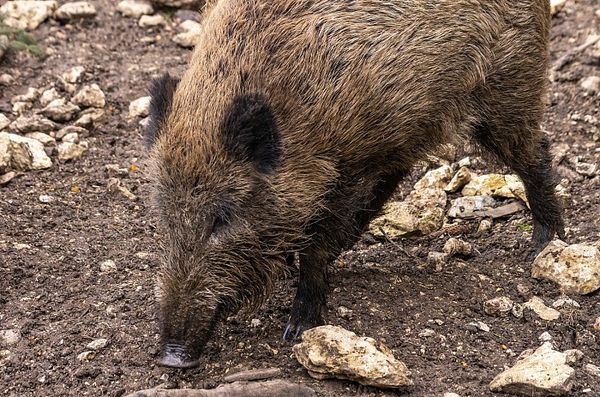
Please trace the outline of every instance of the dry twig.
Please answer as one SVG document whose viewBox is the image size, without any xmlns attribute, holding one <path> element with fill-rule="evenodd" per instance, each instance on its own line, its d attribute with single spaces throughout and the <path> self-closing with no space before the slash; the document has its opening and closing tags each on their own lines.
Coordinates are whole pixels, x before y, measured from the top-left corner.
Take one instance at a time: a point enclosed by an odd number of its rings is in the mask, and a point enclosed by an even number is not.
<svg viewBox="0 0 600 397">
<path fill-rule="evenodd" d="M 255 382 L 238 382 L 222 385 L 214 389 L 153 389 L 138 391 L 128 395 L 125 397 L 260 397 L 317 397 L 316 393 L 310 388 L 304 385 L 296 384 L 281 380 L 271 380 L 273 381 Z"/>
</svg>

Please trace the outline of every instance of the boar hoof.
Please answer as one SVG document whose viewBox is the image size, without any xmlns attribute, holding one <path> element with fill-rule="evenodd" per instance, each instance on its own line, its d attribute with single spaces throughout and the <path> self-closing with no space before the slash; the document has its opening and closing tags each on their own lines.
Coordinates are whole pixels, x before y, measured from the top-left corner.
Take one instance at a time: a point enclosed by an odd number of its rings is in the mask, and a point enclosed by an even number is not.
<svg viewBox="0 0 600 397">
<path fill-rule="evenodd" d="M 158 360 L 158 364 L 162 366 L 175 368 L 186 369 L 196 367 L 199 365 L 199 360 L 192 360 L 188 353 L 186 348 L 179 344 L 166 344 L 163 350 L 162 357 Z"/>
<path fill-rule="evenodd" d="M 286 326 L 282 338 L 284 342 L 293 342 L 298 340 L 301 335 L 304 331 L 312 328 L 318 325 L 313 323 L 303 322 L 296 323 L 290 320 Z"/>
</svg>

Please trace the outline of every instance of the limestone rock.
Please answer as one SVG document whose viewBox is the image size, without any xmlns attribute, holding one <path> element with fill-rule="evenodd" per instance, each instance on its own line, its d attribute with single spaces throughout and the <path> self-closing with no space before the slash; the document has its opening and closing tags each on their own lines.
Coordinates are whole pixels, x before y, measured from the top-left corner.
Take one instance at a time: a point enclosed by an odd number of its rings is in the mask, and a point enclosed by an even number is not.
<svg viewBox="0 0 600 397">
<path fill-rule="evenodd" d="M 11 122 L 10 121 L 3 113 L 0 113 L 0 131 L 1 131 L 10 125 Z"/>
<path fill-rule="evenodd" d="M 490 384 L 491 391 L 497 392 L 501 392 L 530 397 L 540 397 L 568 395 L 572 388 L 574 383 L 575 370 L 566 364 L 569 362 L 569 354 L 553 350 L 551 343 L 547 342 L 530 355 L 520 360 L 511 368 L 496 376 Z"/>
<path fill-rule="evenodd" d="M 560 312 L 556 310 L 546 306 L 541 298 L 533 296 L 528 302 L 526 302 L 523 306 L 528 309 L 532 310 L 534 312 L 542 319 L 546 321 L 554 321 L 560 317 Z"/>
<path fill-rule="evenodd" d="M 77 106 L 70 102 L 66 102 L 64 98 L 60 98 L 54 100 L 47 105 L 42 111 L 45 116 L 54 121 L 61 122 L 65 122 L 71 120 L 81 109 Z"/>
<path fill-rule="evenodd" d="M 33 102 L 37 99 L 39 94 L 37 89 L 33 88 L 34 87 L 29 87 L 26 93 L 19 95 L 17 95 L 11 98 L 11 103 L 14 104 L 20 102 Z"/>
<path fill-rule="evenodd" d="M 10 346 L 15 345 L 19 342 L 21 338 L 21 334 L 19 330 L 17 329 L 8 329 L 6 330 L 0 330 L 0 345 L 3 346 Z"/>
<path fill-rule="evenodd" d="M 444 188 L 445 191 L 450 192 L 455 192 L 459 190 L 469 183 L 472 177 L 471 173 L 467 167 L 463 166 L 464 167 L 459 168 L 455 175 L 454 175 L 450 181 Z"/>
<path fill-rule="evenodd" d="M 390 350 L 385 346 L 368 337 L 359 337 L 354 333 L 339 327 L 328 325 L 311 329 L 304 332 L 301 343 L 294 346 L 293 350 L 296 357 L 303 366 L 308 369 L 310 375 L 318 379 L 335 378 L 353 380 L 361 384 L 383 388 L 395 388 L 412 385 L 411 374 L 405 364 L 395 358 Z"/>
<path fill-rule="evenodd" d="M 466 197 L 460 197 L 452 201 L 451 206 L 448 212 L 448 216 L 452 218 L 470 218 L 474 216 L 474 212 L 479 211 L 484 211 L 493 208 L 497 202 L 492 197 L 488 196 L 468 196 Z"/>
<path fill-rule="evenodd" d="M 78 143 L 79 141 L 79 134 L 76 132 L 71 132 L 64 135 L 61 140 L 64 142 Z"/>
<path fill-rule="evenodd" d="M 57 6 L 57 1 L 18 1 L 9 1 L 0 7 L 0 15 L 4 16 L 4 23 L 9 26 L 14 28 L 21 29 L 34 30 L 45 20 L 50 16 Z"/>
<path fill-rule="evenodd" d="M 74 133 L 78 136 L 82 135 L 84 136 L 88 134 L 88 130 L 84 128 L 75 126 L 67 126 L 58 131 L 55 135 L 55 139 L 61 140 L 66 136 L 71 136 L 73 135 L 68 135 Z"/>
<path fill-rule="evenodd" d="M 494 197 L 511 198 L 518 198 L 527 203 L 524 186 L 520 179 L 514 175 L 488 174 L 487 175 L 475 176 L 471 180 L 462 190 L 462 194 L 465 196 L 485 195 Z"/>
<path fill-rule="evenodd" d="M 103 338 L 99 338 L 91 342 L 86 345 L 86 348 L 93 350 L 100 350 L 108 346 L 109 342 L 107 339 Z"/>
<path fill-rule="evenodd" d="M 369 232 L 376 236 L 384 236 L 380 229 L 381 228 L 389 238 L 426 235 L 440 229 L 443 225 L 444 211 L 447 199 L 446 193 L 440 189 L 423 189 L 421 190 L 413 191 L 404 202 L 389 202 L 384 208 L 383 215 L 374 219 L 369 226 Z"/>
<path fill-rule="evenodd" d="M 198 22 L 191 20 L 186 20 L 179 25 L 179 29 L 181 32 L 173 37 L 173 41 L 179 45 L 183 47 L 188 48 L 194 47 L 199 37 L 201 30 L 201 26 Z"/>
<path fill-rule="evenodd" d="M 585 78 L 580 82 L 581 89 L 582 88 L 589 93 L 593 94 L 600 91 L 600 77 L 596 76 L 589 76 Z"/>
<path fill-rule="evenodd" d="M 532 277 L 549 280 L 559 284 L 563 292 L 575 292 L 581 294 L 588 294 L 600 289 L 600 252 L 598 248 L 594 246 L 579 244 L 569 245 L 559 240 L 553 240 L 546 247 L 535 259 L 532 266 Z"/>
<path fill-rule="evenodd" d="M 92 18 L 96 15 L 97 11 L 93 4 L 86 1 L 75 1 L 77 2 L 72 2 L 61 5 L 55 12 L 54 15 L 55 18 L 61 20 L 67 20 L 83 18 Z"/>
<path fill-rule="evenodd" d="M 66 82 L 72 84 L 80 82 L 82 78 L 85 71 L 85 68 L 82 66 L 76 66 L 69 69 L 69 70 L 62 74 L 62 79 Z"/>
<path fill-rule="evenodd" d="M 123 0 L 117 5 L 117 9 L 123 16 L 128 17 L 138 18 L 144 15 L 149 15 L 154 13 L 154 10 L 151 4 L 145 1 L 139 0 Z"/>
<path fill-rule="evenodd" d="M 37 140 L 14 134 L 4 133 L 0 133 L 0 141 L 7 142 L 7 152 L 10 159 L 8 162 L 8 167 L 17 170 L 38 170 L 48 168 L 52 166 L 52 162 L 45 152 L 43 144 Z M 1 147 L 5 144 L 0 144 Z M 0 159 L 0 162 L 4 161 Z"/>
<path fill-rule="evenodd" d="M 444 188 L 449 182 L 453 176 L 452 169 L 449 165 L 445 165 L 436 169 L 428 171 L 414 186 L 414 189 L 417 190 L 428 188 Z"/>
<path fill-rule="evenodd" d="M 66 161 L 78 158 L 82 156 L 87 150 L 87 142 L 76 143 L 70 142 L 62 142 L 57 146 L 59 160 Z"/>
<path fill-rule="evenodd" d="M 21 116 L 14 121 L 10 124 L 10 130 L 13 131 L 23 133 L 38 132 L 42 132 L 46 133 L 56 129 L 57 125 L 53 122 L 39 115 L 35 115 L 30 117 Z"/>
<path fill-rule="evenodd" d="M 41 95 L 39 99 L 40 104 L 43 108 L 44 107 L 48 106 L 53 101 L 61 98 L 59 94 L 55 88 L 49 88 L 51 89 L 44 90 Z"/>
<path fill-rule="evenodd" d="M 159 14 L 154 14 L 156 15 L 144 15 L 139 19 L 138 24 L 141 27 L 148 27 L 163 26 L 167 24 L 166 20 L 163 16 Z"/>
<path fill-rule="evenodd" d="M 145 96 L 137 99 L 131 102 L 129 106 L 129 118 L 141 117 L 145 117 L 149 115 L 149 108 L 151 100 L 151 96 Z"/>
<path fill-rule="evenodd" d="M 40 142 L 45 146 L 52 145 L 56 143 L 56 139 L 47 134 L 39 132 L 32 132 L 34 133 L 29 133 L 25 135 L 28 138 L 34 139 Z"/>
<path fill-rule="evenodd" d="M 93 126 L 95 122 L 96 122 L 104 117 L 105 113 L 102 109 L 95 109 L 91 108 L 82 112 L 80 118 L 76 120 L 73 124 L 75 127 L 88 128 Z"/>
<path fill-rule="evenodd" d="M 485 301 L 483 305 L 485 313 L 492 316 L 500 316 L 509 314 L 513 308 L 514 303 L 509 297 L 503 296 Z"/>
<path fill-rule="evenodd" d="M 72 98 L 72 102 L 76 104 L 84 107 L 103 108 L 105 105 L 105 95 L 104 93 L 97 84 L 94 84 L 85 86 Z"/>
</svg>

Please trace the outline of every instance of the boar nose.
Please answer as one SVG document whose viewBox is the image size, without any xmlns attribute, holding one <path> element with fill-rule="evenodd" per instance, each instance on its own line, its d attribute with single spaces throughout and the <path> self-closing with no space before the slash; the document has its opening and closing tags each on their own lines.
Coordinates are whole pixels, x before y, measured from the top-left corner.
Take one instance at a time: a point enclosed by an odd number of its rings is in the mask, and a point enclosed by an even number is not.
<svg viewBox="0 0 600 397">
<path fill-rule="evenodd" d="M 175 368 L 186 369 L 196 367 L 199 365 L 199 360 L 193 359 L 189 356 L 188 350 L 185 346 L 179 343 L 166 343 L 163 348 L 162 357 L 158 360 L 158 364 L 162 366 L 170 367 Z"/>
</svg>

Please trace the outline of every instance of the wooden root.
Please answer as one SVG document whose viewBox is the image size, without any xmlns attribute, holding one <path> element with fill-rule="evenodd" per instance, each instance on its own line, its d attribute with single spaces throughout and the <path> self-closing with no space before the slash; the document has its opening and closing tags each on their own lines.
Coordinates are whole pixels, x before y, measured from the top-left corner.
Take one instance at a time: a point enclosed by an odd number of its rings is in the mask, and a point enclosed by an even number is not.
<svg viewBox="0 0 600 397">
<path fill-rule="evenodd" d="M 125 397 L 317 397 L 315 391 L 305 385 L 296 384 L 281 380 L 272 380 L 261 382 L 237 382 L 229 384 L 225 384 L 213 389 L 151 389 L 134 392 Z"/>
</svg>

